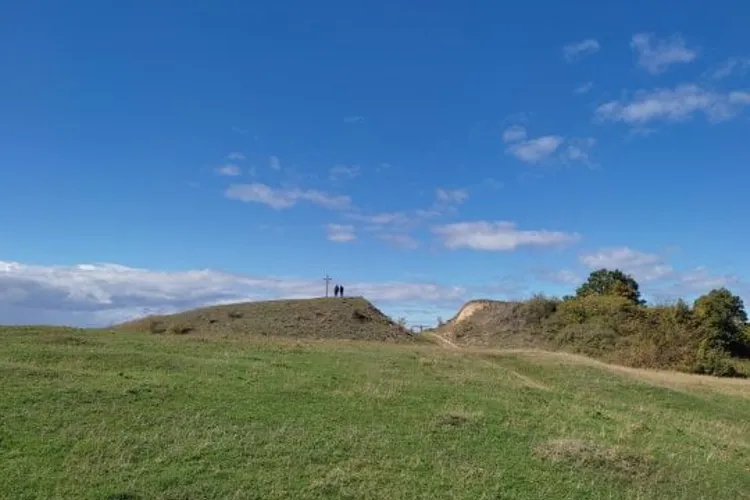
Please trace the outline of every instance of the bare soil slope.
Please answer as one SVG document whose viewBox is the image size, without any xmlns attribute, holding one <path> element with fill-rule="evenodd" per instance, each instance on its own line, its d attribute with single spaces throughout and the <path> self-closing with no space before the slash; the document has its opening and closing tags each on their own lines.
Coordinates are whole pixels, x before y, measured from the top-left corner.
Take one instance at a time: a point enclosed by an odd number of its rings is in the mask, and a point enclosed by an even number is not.
<svg viewBox="0 0 750 500">
<path fill-rule="evenodd" d="M 514 347 L 542 347 L 540 343 L 542 339 L 532 335 L 528 335 L 527 322 L 527 315 L 522 313 L 523 304 L 516 302 L 501 301 L 483 299 L 469 301 L 461 307 L 456 315 L 444 325 L 438 328 L 434 333 L 443 339 L 456 344 L 466 346 L 478 346 L 487 347 L 491 346 Z"/>
<path fill-rule="evenodd" d="M 320 339 L 324 338 L 387 341 L 410 341 L 414 339 L 410 332 L 397 324 L 368 301 L 360 297 L 345 298 L 324 298 L 241 303 L 203 308 L 166 316 L 152 316 L 114 326 L 117 330 L 147 332 L 158 334 L 199 334 L 276 336 Z"/>
</svg>

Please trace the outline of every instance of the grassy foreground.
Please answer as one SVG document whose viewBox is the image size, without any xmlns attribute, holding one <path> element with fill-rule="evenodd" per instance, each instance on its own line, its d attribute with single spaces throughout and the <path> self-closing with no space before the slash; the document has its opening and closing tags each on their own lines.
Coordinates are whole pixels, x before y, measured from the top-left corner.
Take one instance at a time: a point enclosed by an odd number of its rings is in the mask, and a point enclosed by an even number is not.
<svg viewBox="0 0 750 500">
<path fill-rule="evenodd" d="M 434 347 L 338 341 L 291 341 L 247 338 L 229 339 L 28 328 L 0 328 L 0 498 L 140 499 L 437 498 L 495 499 L 750 498 L 750 383 L 606 366 L 574 356 L 532 352 L 470 352 Z"/>
</svg>

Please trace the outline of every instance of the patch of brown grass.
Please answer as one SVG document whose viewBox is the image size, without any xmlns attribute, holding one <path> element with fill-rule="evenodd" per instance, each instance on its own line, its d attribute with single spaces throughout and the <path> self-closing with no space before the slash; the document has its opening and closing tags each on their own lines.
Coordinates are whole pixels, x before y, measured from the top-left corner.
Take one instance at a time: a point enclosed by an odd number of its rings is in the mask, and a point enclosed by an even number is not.
<svg viewBox="0 0 750 500">
<path fill-rule="evenodd" d="M 604 445 L 575 439 L 553 439 L 540 444 L 534 450 L 534 455 L 541 459 L 568 464 L 575 467 L 605 469 L 621 475 L 632 477 L 647 475 L 653 471 L 654 465 L 653 460 L 649 457 L 631 452 L 620 447 Z"/>
<path fill-rule="evenodd" d="M 440 426 L 457 427 L 463 426 L 480 420 L 483 416 L 482 412 L 471 411 L 461 407 L 454 407 L 448 409 L 439 415 L 437 417 L 435 423 Z"/>
</svg>

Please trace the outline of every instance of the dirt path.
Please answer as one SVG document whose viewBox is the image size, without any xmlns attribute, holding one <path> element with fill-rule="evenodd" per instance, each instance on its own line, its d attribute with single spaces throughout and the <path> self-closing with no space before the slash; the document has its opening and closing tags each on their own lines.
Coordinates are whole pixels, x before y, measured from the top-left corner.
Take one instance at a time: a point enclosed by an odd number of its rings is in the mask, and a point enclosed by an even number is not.
<svg viewBox="0 0 750 500">
<path fill-rule="evenodd" d="M 430 333 L 432 334 L 428 334 L 431 338 L 435 339 L 439 345 L 447 347 L 454 349 L 462 349 L 462 348 L 450 340 L 445 338 L 440 335 L 435 333 Z"/>
</svg>

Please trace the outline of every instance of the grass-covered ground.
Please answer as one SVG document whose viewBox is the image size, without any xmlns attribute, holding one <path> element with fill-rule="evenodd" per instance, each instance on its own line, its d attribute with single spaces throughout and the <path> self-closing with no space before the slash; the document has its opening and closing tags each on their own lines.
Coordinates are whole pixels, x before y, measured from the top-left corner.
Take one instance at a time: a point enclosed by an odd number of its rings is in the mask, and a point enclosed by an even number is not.
<svg viewBox="0 0 750 500">
<path fill-rule="evenodd" d="M 426 345 L 404 345 L 338 341 L 304 342 L 250 338 L 234 339 L 24 328 L 0 328 L 0 498 L 15 499 L 252 499 L 271 498 L 432 499 L 564 499 L 644 498 L 725 499 L 750 498 L 750 382 L 612 367 L 572 356 L 530 352 L 465 351 Z"/>
<path fill-rule="evenodd" d="M 414 340 L 408 331 L 394 322 L 363 297 L 330 298 L 323 298 L 248 302 L 206 307 L 164 316 L 153 316 L 114 326 L 115 330 L 145 332 L 160 334 L 196 334 L 217 336 L 247 336 L 251 331 L 254 336 L 279 336 L 295 339 L 335 339 L 410 342 Z"/>
</svg>

